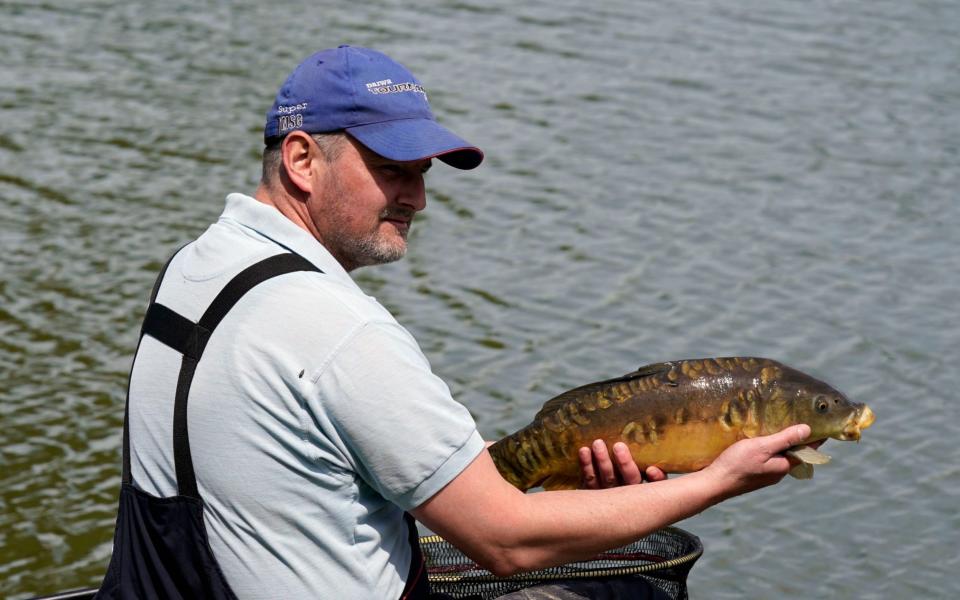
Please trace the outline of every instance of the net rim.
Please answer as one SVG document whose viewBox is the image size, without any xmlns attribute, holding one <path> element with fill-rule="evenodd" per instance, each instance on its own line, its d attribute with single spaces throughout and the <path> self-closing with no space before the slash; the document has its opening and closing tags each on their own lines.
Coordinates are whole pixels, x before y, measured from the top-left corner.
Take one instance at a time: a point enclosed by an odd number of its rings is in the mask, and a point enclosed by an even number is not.
<svg viewBox="0 0 960 600">
<path fill-rule="evenodd" d="M 579 570 L 570 572 L 550 572 L 534 571 L 500 578 L 491 573 L 478 575 L 463 575 L 452 573 L 430 573 L 428 567 L 428 580 L 439 582 L 460 582 L 465 581 L 481 583 L 504 581 L 549 581 L 586 578 L 649 574 L 694 562 L 703 554 L 704 548 L 698 537 L 682 529 L 675 527 L 665 527 L 651 534 L 664 533 L 682 538 L 693 545 L 693 549 L 685 554 L 674 558 L 629 567 L 609 567 Z M 420 536 L 421 545 L 449 543 L 439 535 Z"/>
</svg>

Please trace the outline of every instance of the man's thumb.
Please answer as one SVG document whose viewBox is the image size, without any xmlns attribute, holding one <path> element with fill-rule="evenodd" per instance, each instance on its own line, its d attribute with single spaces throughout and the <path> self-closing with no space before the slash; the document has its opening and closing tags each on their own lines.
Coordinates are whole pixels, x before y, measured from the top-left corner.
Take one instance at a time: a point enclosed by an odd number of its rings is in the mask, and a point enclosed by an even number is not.
<svg viewBox="0 0 960 600">
<path fill-rule="evenodd" d="M 800 424 L 789 427 L 778 433 L 771 436 L 774 447 L 770 449 L 775 453 L 778 453 L 789 448 L 800 444 L 809 438 L 811 434 L 811 428 L 805 424 Z"/>
</svg>

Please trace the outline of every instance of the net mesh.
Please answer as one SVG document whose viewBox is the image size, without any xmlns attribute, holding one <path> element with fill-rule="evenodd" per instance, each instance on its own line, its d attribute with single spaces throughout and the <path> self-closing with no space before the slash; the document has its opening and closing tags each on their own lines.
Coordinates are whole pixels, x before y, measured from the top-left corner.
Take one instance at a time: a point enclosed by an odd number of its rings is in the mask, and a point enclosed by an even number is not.
<svg viewBox="0 0 960 600">
<path fill-rule="evenodd" d="M 671 598 L 684 599 L 688 598 L 686 583 L 687 575 L 704 550 L 699 538 L 679 528 L 667 527 L 631 544 L 600 554 L 592 559 L 506 577 L 499 577 L 482 568 L 449 543 L 438 536 L 426 536 L 420 538 L 432 591 L 447 594 L 456 598 L 479 597 L 485 600 L 532 586 L 566 580 L 600 579 L 618 577 L 632 577 L 643 578 Z"/>
</svg>

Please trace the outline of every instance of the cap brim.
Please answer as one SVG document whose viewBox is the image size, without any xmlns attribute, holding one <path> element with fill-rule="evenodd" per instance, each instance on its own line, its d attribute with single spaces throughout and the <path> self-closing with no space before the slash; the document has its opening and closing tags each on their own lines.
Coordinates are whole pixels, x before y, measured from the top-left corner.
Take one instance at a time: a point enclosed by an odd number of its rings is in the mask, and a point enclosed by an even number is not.
<svg viewBox="0 0 960 600">
<path fill-rule="evenodd" d="M 351 127 L 345 130 L 370 150 L 388 159 L 400 161 L 409 161 L 436 158 L 456 168 L 468 170 L 479 166 L 483 159 L 483 152 L 431 119 L 401 119 Z"/>
</svg>

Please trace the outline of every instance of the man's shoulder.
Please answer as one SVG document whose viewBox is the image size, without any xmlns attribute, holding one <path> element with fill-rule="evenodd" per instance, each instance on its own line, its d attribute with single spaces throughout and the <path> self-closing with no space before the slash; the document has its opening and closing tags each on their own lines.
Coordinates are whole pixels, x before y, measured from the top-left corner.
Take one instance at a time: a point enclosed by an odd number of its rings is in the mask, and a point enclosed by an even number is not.
<svg viewBox="0 0 960 600">
<path fill-rule="evenodd" d="M 392 314 L 373 297 L 368 295 L 355 285 L 349 285 L 324 273 L 310 272 L 292 273 L 275 282 L 274 286 L 264 286 L 263 294 L 271 296 L 270 301 L 283 303 L 288 309 L 296 310 L 305 315 L 339 314 L 359 324 L 393 326 L 398 324 Z"/>
</svg>

